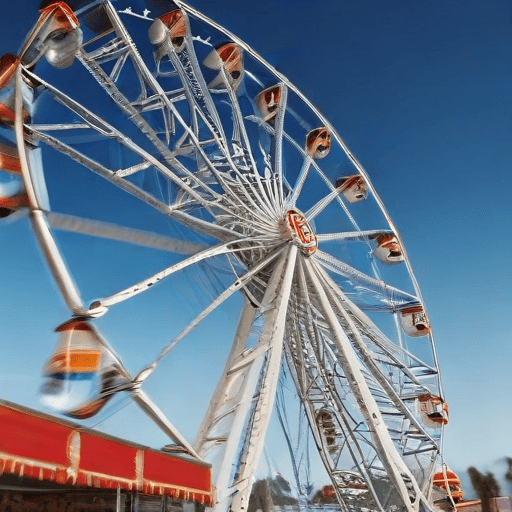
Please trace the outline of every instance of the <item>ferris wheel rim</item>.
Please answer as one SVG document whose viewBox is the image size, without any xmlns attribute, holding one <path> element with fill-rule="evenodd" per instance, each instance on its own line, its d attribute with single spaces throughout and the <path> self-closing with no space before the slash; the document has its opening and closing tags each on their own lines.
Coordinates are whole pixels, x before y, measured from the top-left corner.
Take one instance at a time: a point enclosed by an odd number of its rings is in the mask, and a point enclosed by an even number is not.
<svg viewBox="0 0 512 512">
<path fill-rule="evenodd" d="M 226 35 L 239 44 L 251 55 L 268 69 L 284 86 L 285 96 L 287 88 L 293 91 L 321 121 L 323 125 L 329 129 L 337 142 L 358 171 L 365 179 L 368 186 L 387 221 L 392 233 L 400 240 L 400 236 L 369 179 L 365 170 L 352 154 L 334 128 L 297 88 L 249 47 L 238 38 L 181 1 L 176 1 L 177 5 Z M 46 229 L 47 214 L 42 207 L 33 188 L 30 176 L 30 168 L 25 150 L 24 136 L 23 103 L 21 91 L 22 75 L 23 68 L 20 64 L 16 77 L 16 113 L 15 128 L 20 154 L 20 159 L 26 178 L 27 189 L 32 207 L 31 216 L 36 230 L 40 233 Z M 74 292 L 71 277 L 69 281 L 64 280 L 64 287 L 69 293 L 68 301 L 75 315 L 84 316 L 94 316 L 94 308 L 85 309 L 79 298 L 79 294 Z M 403 244 L 401 244 L 409 276 L 412 281 L 415 292 L 420 303 L 424 307 L 419 288 Z M 54 272 L 62 278 L 63 271 L 61 266 L 58 262 L 59 257 L 57 248 L 55 252 L 50 250 L 50 259 L 56 262 Z M 299 246 L 303 251 L 306 246 L 303 242 L 299 243 L 288 242 L 295 252 Z M 242 238 L 236 238 L 232 241 L 226 242 L 222 246 L 248 241 Z M 283 179 L 277 185 L 282 188 L 276 192 L 276 197 L 282 196 Z M 197 199 L 199 194 L 190 187 L 187 191 Z M 438 367 L 435 345 L 431 343 L 434 348 L 434 367 Z M 301 214 L 293 210 L 289 210 L 302 217 L 307 221 L 307 214 Z M 336 190 L 332 183 L 329 183 L 332 195 Z M 310 265 L 314 263 L 314 258 L 304 260 Z M 320 174 L 321 171 L 312 160 L 311 165 L 316 166 Z M 196 183 L 202 179 L 195 177 Z M 281 112 L 284 117 L 285 106 Z M 255 237 L 251 237 L 251 241 L 255 242 Z M 43 239 L 47 235 L 40 235 Z M 422 495 L 421 490 L 417 496 Z M 44 243 L 48 243 L 48 237 Z M 203 200 L 199 196 L 199 201 Z M 426 498 L 421 498 L 426 502 Z"/>
</svg>

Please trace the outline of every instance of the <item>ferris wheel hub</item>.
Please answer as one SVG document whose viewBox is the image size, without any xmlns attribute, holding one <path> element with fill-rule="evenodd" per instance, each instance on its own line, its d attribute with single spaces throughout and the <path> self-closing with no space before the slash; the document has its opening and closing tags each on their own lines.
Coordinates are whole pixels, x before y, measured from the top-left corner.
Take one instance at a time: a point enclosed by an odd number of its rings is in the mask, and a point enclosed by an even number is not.
<svg viewBox="0 0 512 512">
<path fill-rule="evenodd" d="M 285 223 L 288 233 L 295 244 L 300 247 L 300 248 L 304 254 L 309 256 L 316 252 L 318 245 L 317 238 L 313 230 L 303 214 L 299 210 L 291 209 L 285 213 Z"/>
</svg>

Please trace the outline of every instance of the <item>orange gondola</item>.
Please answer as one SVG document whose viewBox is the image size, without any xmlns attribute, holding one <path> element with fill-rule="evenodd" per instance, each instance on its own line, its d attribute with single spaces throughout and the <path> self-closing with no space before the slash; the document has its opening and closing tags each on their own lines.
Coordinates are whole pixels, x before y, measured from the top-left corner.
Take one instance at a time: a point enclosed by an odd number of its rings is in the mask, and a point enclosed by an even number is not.
<svg viewBox="0 0 512 512">
<path fill-rule="evenodd" d="M 439 428 L 447 424 L 449 420 L 449 411 L 448 406 L 444 400 L 441 397 L 427 393 L 418 397 L 419 412 L 425 426 L 432 428 Z"/>
<path fill-rule="evenodd" d="M 180 53 L 185 47 L 187 32 L 187 22 L 186 17 L 180 9 L 176 9 L 165 14 L 156 19 L 149 28 L 149 38 L 152 44 L 161 45 L 168 39 L 176 53 Z"/>
<path fill-rule="evenodd" d="M 461 483 L 459 477 L 452 471 L 448 468 L 444 468 L 444 470 L 436 472 L 433 477 L 432 482 L 433 486 L 446 492 L 450 494 L 454 502 L 462 500 L 463 496 L 463 492 L 461 487 Z"/>
<path fill-rule="evenodd" d="M 350 203 L 356 203 L 365 200 L 367 197 L 368 191 L 367 186 L 362 176 L 358 174 L 354 175 L 341 177 L 336 180 L 335 187 Z"/>
<path fill-rule="evenodd" d="M 44 368 L 45 383 L 42 389 L 43 401 L 58 406 L 66 411 L 67 416 L 83 420 L 97 414 L 117 392 L 130 389 L 132 384 L 108 351 L 98 333 L 88 321 L 79 318 L 68 321 L 55 329 L 61 335 L 56 349 Z M 69 396 L 70 384 L 75 381 L 87 381 L 92 382 L 98 380 L 97 391 L 91 396 L 84 397 L 81 393 L 74 399 Z"/>
<path fill-rule="evenodd" d="M 307 154 L 314 158 L 320 159 L 324 158 L 329 154 L 331 147 L 331 136 L 329 130 L 325 127 L 321 127 L 313 130 L 308 133 L 306 140 L 306 145 L 305 149 Z"/>
<path fill-rule="evenodd" d="M 398 263 L 404 261 L 403 251 L 397 238 L 393 233 L 383 233 L 375 237 L 377 245 L 374 251 L 375 256 L 384 263 Z"/>
<path fill-rule="evenodd" d="M 91 325 L 84 320 L 76 320 L 74 319 L 59 326 L 56 330 L 60 335 L 60 339 L 55 352 L 46 365 L 44 372 L 47 376 L 60 375 L 69 375 L 93 373 L 97 372 L 100 368 L 102 352 L 102 345 L 98 336 Z"/>
<path fill-rule="evenodd" d="M 277 114 L 279 103 L 281 99 L 281 85 L 276 85 L 266 89 L 260 93 L 256 97 L 256 103 L 264 121 L 268 122 L 274 119 Z"/>
<path fill-rule="evenodd" d="M 243 57 L 243 52 L 240 46 L 235 43 L 229 42 L 219 46 L 207 56 L 203 62 L 205 66 L 211 69 L 219 70 L 224 66 L 225 74 L 221 71 L 209 85 L 210 88 L 216 88 L 224 83 L 224 75 L 233 89 L 237 90 L 243 79 L 244 74 Z"/>
<path fill-rule="evenodd" d="M 405 333 L 409 336 L 414 337 L 419 337 L 428 335 L 430 332 L 430 325 L 427 319 L 425 311 L 421 305 L 416 305 L 418 306 L 407 307 L 400 310 L 401 323 Z"/>
</svg>

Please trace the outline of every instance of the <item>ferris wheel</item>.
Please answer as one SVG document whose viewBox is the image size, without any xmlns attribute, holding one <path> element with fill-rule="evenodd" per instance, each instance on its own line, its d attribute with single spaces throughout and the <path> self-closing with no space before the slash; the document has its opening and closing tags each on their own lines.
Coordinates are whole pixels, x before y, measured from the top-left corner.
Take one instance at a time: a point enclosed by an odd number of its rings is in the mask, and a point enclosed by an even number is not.
<svg viewBox="0 0 512 512">
<path fill-rule="evenodd" d="M 246 510 L 283 372 L 287 374 L 341 510 L 431 510 L 432 478 L 440 462 L 443 427 L 448 421 L 430 323 L 403 241 L 364 169 L 329 122 L 298 89 L 240 39 L 183 2 L 128 0 L 43 1 L 39 19 L 16 56 L 4 56 L 0 63 L 1 162 L 5 176 L 0 203 L 2 217 L 28 209 L 31 225 L 71 317 L 58 327 L 61 342 L 45 367 L 45 401 L 80 420 L 98 413 L 115 394 L 125 390 L 189 456 L 213 462 L 218 512 Z M 197 329 L 219 329 L 215 311 L 236 306 L 238 322 L 227 330 L 234 341 L 193 445 L 167 418 L 143 390 L 143 385 L 175 347 L 192 339 Z M 133 377 L 98 329 L 95 324 L 131 302 L 144 323 L 144 301 L 170 285 L 175 306 L 171 341 Z M 99 393 L 85 401 L 74 401 L 62 389 L 67 376 L 82 372 L 102 373 Z M 124 254 L 97 255 L 93 242 L 83 242 L 81 251 L 73 243 L 87 239 L 124 243 Z M 159 269 L 143 255 L 149 250 L 161 251 L 169 261 Z M 193 314 L 178 311 L 186 300 L 188 286 L 195 289 Z M 95 275 L 81 282 L 74 278 L 84 265 L 91 265 Z M 124 275 L 115 274 L 115 265 L 127 265 Z M 62 360 L 70 351 L 83 357 Z"/>
</svg>

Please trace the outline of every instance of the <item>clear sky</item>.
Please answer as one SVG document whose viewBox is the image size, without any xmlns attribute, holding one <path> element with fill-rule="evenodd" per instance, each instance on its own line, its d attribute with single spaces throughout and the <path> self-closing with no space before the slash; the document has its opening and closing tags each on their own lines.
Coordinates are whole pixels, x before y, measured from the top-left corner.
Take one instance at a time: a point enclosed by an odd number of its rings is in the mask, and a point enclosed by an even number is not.
<svg viewBox="0 0 512 512">
<path fill-rule="evenodd" d="M 512 337 L 510 332 L 512 273 L 510 265 L 512 249 L 512 107 L 512 4 L 507 0 L 432 0 L 427 2 L 359 0 L 285 1 L 194 0 L 191 4 L 238 35 L 289 78 L 326 115 L 367 170 L 404 239 L 432 321 L 439 354 L 445 392 L 450 408 L 450 423 L 446 430 L 445 459 L 454 469 L 464 470 L 470 465 L 490 469 L 502 456 L 512 456 Z M 51 330 L 68 316 L 41 261 L 26 220 L 0 225 L 0 353 L 0 396 L 36 407 L 35 392 L 40 382 L 38 372 L 54 341 Z M 15 52 L 37 16 L 38 1 L 19 0 L 3 5 L 0 53 Z M 191 371 L 207 371 L 208 361 L 184 360 L 177 363 L 190 366 Z"/>
</svg>

